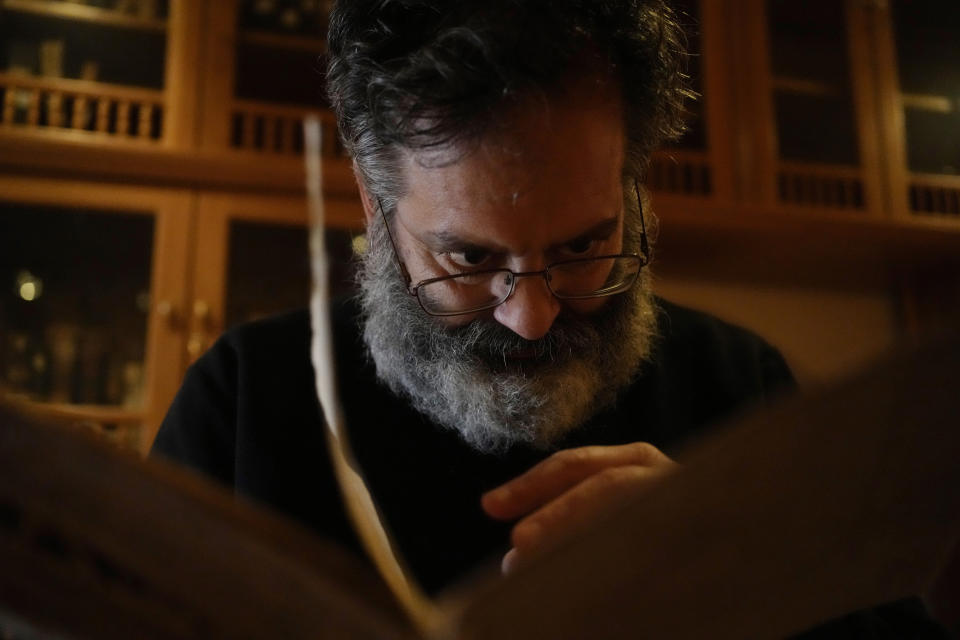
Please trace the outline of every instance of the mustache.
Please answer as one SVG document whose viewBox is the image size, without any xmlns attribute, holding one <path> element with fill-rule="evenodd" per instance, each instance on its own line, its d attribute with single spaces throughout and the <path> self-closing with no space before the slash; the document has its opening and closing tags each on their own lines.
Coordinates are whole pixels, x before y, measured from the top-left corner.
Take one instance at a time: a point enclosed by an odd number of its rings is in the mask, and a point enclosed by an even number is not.
<svg viewBox="0 0 960 640">
<path fill-rule="evenodd" d="M 603 334 L 604 321 L 614 313 L 618 304 L 608 304 L 600 311 L 590 316 L 582 316 L 565 309 L 559 313 L 547 334 L 537 340 L 529 340 L 520 336 L 507 327 L 490 318 L 479 318 L 465 325 L 454 327 L 434 327 L 434 331 L 421 333 L 425 340 L 423 355 L 430 358 L 453 357 L 482 362 L 490 366 L 507 366 L 517 353 L 523 353 L 528 364 L 554 364 L 563 362 L 582 354 L 587 349 L 595 349 L 598 340 Z"/>
</svg>

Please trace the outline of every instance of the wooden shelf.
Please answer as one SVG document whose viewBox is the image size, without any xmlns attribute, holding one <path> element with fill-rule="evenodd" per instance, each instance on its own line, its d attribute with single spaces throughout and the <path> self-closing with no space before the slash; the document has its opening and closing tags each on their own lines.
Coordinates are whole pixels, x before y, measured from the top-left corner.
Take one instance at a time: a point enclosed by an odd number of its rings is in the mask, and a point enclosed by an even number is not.
<svg viewBox="0 0 960 640">
<path fill-rule="evenodd" d="M 93 98 L 107 98 L 140 102 L 162 104 L 164 99 L 164 93 L 160 90 L 86 80 L 15 74 L 0 72 L 0 87 L 15 87 L 19 89 L 25 89 L 62 92 L 63 93 L 87 96 Z"/>
<path fill-rule="evenodd" d="M 885 218 L 862 212 L 779 206 L 774 210 L 760 206 L 701 204 L 693 209 L 687 199 L 654 193 L 651 198 L 659 220 L 659 235 L 655 247 L 654 273 L 673 276 L 787 283 L 799 286 L 827 286 L 841 288 L 888 287 L 891 273 L 916 270 L 934 270 L 960 274 L 960 221 L 936 217 L 912 216 Z"/>
<path fill-rule="evenodd" d="M 86 22 L 105 26 L 152 31 L 165 31 L 167 26 L 165 20 L 156 18 L 142 18 L 107 9 L 65 2 L 34 0 L 0 0 L 0 7 L 7 10 L 61 19 Z"/>
<path fill-rule="evenodd" d="M 303 193 L 305 181 L 302 158 L 296 155 L 265 158 L 265 154 L 246 151 L 212 150 L 177 150 L 158 145 L 145 145 L 132 140 L 113 139 L 83 131 L 16 130 L 12 127 L 0 127 L 0 171 L 5 174 L 41 174 L 53 177 L 89 179 L 99 181 L 186 187 L 293 193 Z M 351 161 L 344 159 L 324 159 L 324 189 L 328 196 L 359 203 Z M 357 226 L 363 218 L 358 209 Z"/>
<path fill-rule="evenodd" d="M 4 401 L 41 418 L 60 421 L 81 422 L 89 422 L 101 424 L 114 424 L 120 426 L 138 426 L 145 418 L 142 410 L 106 405 L 92 405 L 51 402 L 45 402 L 20 398 L 16 395 L 3 392 L 2 396 Z"/>
<path fill-rule="evenodd" d="M 842 88 L 823 82 L 801 78 L 781 76 L 773 76 L 772 81 L 772 85 L 775 90 L 784 92 L 804 95 L 837 98 L 843 97 L 846 94 Z"/>
<path fill-rule="evenodd" d="M 285 34 L 260 30 L 242 30 L 240 34 L 240 42 L 244 44 L 291 50 L 297 50 L 321 54 L 326 51 L 326 42 L 323 38 Z"/>
</svg>

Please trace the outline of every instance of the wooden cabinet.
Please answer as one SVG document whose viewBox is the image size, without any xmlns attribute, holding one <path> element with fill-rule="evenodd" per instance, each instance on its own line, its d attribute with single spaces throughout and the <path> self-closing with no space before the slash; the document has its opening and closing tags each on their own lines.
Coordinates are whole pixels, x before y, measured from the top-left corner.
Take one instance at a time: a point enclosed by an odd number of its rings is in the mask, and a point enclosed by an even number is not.
<svg viewBox="0 0 960 640">
<path fill-rule="evenodd" d="M 331 250 L 342 287 L 348 286 L 353 234 L 363 220 L 349 165 L 338 148 L 332 116 L 323 109 L 321 78 L 314 73 L 325 46 L 322 38 L 271 32 L 243 22 L 253 3 L 203 0 L 80 3 L 51 0 L 0 0 L 0 278 L 4 279 L 0 303 L 0 391 L 30 403 L 37 411 L 90 426 L 124 447 L 145 451 L 180 383 L 186 366 L 232 323 L 306 304 L 309 280 L 306 259 L 306 204 L 303 193 L 301 120 L 311 113 L 323 121 Z M 299 97 L 261 87 L 252 59 L 267 65 L 299 66 L 302 74 L 274 74 L 304 87 Z M 82 293 L 100 278 L 103 289 Z"/>
<path fill-rule="evenodd" d="M 127 346 L 114 348 L 116 365 L 105 359 L 104 390 L 84 394 L 63 386 L 69 342 L 101 333 L 106 321 L 87 322 L 78 307 L 67 307 L 57 322 L 38 324 L 22 353 L 0 355 L 0 369 L 21 369 L 2 385 L 57 414 L 105 425 L 118 440 L 142 450 L 148 445 L 188 363 L 231 324 L 305 302 L 307 283 L 301 120 L 313 114 L 322 120 L 325 189 L 334 245 L 347 279 L 352 236 L 363 224 L 350 164 L 337 140 L 334 119 L 324 106 L 322 30 L 284 19 L 276 28 L 255 17 L 258 4 L 247 0 L 101 0 L 98 7 L 57 0 L 0 0 L 0 257 L 0 332 L 23 335 L 27 321 L 18 287 L 36 287 L 43 269 L 70 270 L 61 259 L 70 218 L 121 229 L 77 238 L 73 261 L 93 254 L 118 266 L 100 272 L 120 296 L 85 302 L 114 312 Z M 661 226 L 655 269 L 665 273 L 731 278 L 760 273 L 779 282 L 889 288 L 905 302 L 908 330 L 921 331 L 925 309 L 960 308 L 942 300 L 943 287 L 917 286 L 919 274 L 935 272 L 954 284 L 960 248 L 960 123 L 957 99 L 957 17 L 937 2 L 860 0 L 675 0 L 692 49 L 688 71 L 701 100 L 691 106 L 691 133 L 654 157 L 647 178 Z M 19 236 L 42 238 L 46 228 L 59 240 L 44 245 L 49 265 L 32 268 Z M 321 23 L 329 2 L 288 3 Z M 29 351 L 45 360 L 50 372 L 31 380 Z M 103 243 L 128 250 L 125 259 Z M 137 270 L 141 279 L 120 287 Z M 139 246 L 137 262 L 128 255 Z"/>
</svg>

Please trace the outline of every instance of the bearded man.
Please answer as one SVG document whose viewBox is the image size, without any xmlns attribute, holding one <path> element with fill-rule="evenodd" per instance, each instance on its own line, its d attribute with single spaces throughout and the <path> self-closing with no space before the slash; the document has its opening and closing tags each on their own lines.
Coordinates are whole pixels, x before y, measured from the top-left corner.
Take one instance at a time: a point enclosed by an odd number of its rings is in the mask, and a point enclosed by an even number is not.
<svg viewBox="0 0 960 640">
<path fill-rule="evenodd" d="M 356 0 L 338 3 L 330 20 L 328 88 L 344 144 L 352 156 L 367 223 L 368 249 L 361 262 L 358 296 L 335 304 L 334 323 L 340 390 L 353 451 L 403 557 L 427 593 L 435 593 L 490 557 L 502 553 L 505 571 L 593 515 L 619 492 L 633 489 L 674 465 L 665 453 L 706 426 L 792 386 L 792 377 L 780 354 L 751 333 L 653 297 L 648 266 L 655 223 L 640 186 L 652 149 L 682 132 L 682 34 L 670 10 L 659 0 Z M 153 452 L 186 463 L 361 553 L 341 505 L 314 390 L 308 314 L 301 312 L 231 330 L 192 367 L 157 437 Z M 845 630 L 870 629 L 885 613 L 847 619 Z"/>
</svg>

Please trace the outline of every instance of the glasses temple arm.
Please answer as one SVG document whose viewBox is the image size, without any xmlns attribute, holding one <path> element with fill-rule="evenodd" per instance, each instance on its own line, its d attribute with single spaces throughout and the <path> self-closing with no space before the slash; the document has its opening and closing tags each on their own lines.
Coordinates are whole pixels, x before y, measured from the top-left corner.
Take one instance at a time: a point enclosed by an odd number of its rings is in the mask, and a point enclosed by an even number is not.
<svg viewBox="0 0 960 640">
<path fill-rule="evenodd" d="M 397 246 L 393 238 L 381 199 L 377 196 L 378 207 L 391 245 L 393 250 L 395 261 L 409 290 L 412 283 L 409 273 L 401 260 Z"/>
<path fill-rule="evenodd" d="M 640 248 L 645 257 L 649 262 L 649 248 L 647 234 L 645 226 L 645 220 L 641 196 L 637 179 L 634 177 L 634 185 L 637 198 L 640 216 L 641 228 Z"/>
</svg>

